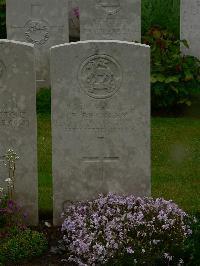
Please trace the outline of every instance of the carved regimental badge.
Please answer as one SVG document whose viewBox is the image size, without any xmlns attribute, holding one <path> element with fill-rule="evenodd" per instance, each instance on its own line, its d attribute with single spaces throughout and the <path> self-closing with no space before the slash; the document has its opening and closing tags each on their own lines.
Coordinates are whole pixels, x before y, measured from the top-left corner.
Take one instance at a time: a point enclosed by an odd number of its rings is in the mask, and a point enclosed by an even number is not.
<svg viewBox="0 0 200 266">
<path fill-rule="evenodd" d="M 108 98 L 117 92 L 121 85 L 122 77 L 122 73 L 120 65 L 112 57 L 105 55 L 94 55 L 85 60 L 81 66 L 79 72 L 79 81 L 81 86 L 84 90 L 90 97 L 102 99 Z"/>
<path fill-rule="evenodd" d="M 30 43 L 32 43 L 38 45 L 42 45 L 46 43 L 48 41 L 49 37 L 49 28 L 48 23 L 42 20 L 39 20 L 35 21 L 28 21 L 25 26 L 25 39 Z"/>
<path fill-rule="evenodd" d="M 114 14 L 118 13 L 120 10 L 120 1 L 118 0 L 97 0 L 97 5 L 103 8 L 107 13 L 111 15 Z"/>
<path fill-rule="evenodd" d="M 5 78 L 6 72 L 6 68 L 3 62 L 0 60 L 0 80 L 3 80 L 4 76 Z"/>
</svg>

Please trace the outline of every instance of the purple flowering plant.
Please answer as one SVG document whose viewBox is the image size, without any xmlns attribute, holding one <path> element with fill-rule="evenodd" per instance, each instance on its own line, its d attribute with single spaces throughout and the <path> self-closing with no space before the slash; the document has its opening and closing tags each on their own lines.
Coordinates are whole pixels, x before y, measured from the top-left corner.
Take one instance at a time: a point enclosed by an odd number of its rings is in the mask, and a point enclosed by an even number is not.
<svg viewBox="0 0 200 266">
<path fill-rule="evenodd" d="M 9 149 L 3 157 L 3 162 L 8 171 L 8 176 L 5 180 L 6 186 L 8 188 L 4 188 L 0 187 L 0 238 L 2 239 L 8 237 L 15 232 L 26 228 L 25 223 L 26 215 L 14 199 L 15 187 L 15 179 L 16 161 L 20 159 L 19 158 L 17 154 L 11 149 Z"/>
<path fill-rule="evenodd" d="M 72 14 L 72 15 L 76 17 L 78 20 L 80 16 L 80 12 L 79 7 L 75 7 L 74 9 L 73 7 Z"/>
<path fill-rule="evenodd" d="M 156 199 L 144 197 L 144 198 L 129 196 L 119 196 L 111 193 L 106 196 L 101 195 L 93 201 L 81 202 L 68 206 L 62 215 L 64 219 L 62 226 L 63 240 L 66 250 L 66 259 L 70 262 L 83 266 L 96 265 L 136 265 L 155 265 L 159 262 L 163 265 L 181 265 L 185 262 L 178 256 L 177 250 L 181 249 L 185 241 L 192 233 L 190 226 L 190 217 L 174 203 L 160 198 Z"/>
<path fill-rule="evenodd" d="M 79 7 L 75 7 L 70 10 L 69 23 L 70 33 L 75 34 L 78 36 L 80 33 L 80 12 Z M 72 33 L 71 31 L 72 29 Z"/>
</svg>

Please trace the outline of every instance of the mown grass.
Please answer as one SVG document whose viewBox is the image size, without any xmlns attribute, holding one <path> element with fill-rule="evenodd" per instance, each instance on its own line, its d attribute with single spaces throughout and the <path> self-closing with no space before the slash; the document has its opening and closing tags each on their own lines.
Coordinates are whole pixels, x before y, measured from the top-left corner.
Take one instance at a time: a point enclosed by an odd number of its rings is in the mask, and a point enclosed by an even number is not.
<svg viewBox="0 0 200 266">
<path fill-rule="evenodd" d="M 39 195 L 39 210 L 41 215 L 48 216 L 52 216 L 52 206 L 53 202 L 52 195 L 52 168 L 51 164 L 52 160 L 51 145 L 51 126 L 50 115 L 46 114 L 39 114 L 38 117 L 38 175 Z"/>
<path fill-rule="evenodd" d="M 163 197 L 166 199 L 172 199 L 180 205 L 185 210 L 191 213 L 200 213 L 200 138 L 199 134 L 200 130 L 200 120 L 189 118 L 152 118 L 152 196 L 157 197 Z M 50 114 L 38 114 L 38 158 L 39 180 L 39 205 L 40 213 L 46 215 L 52 213 L 52 189 L 51 154 L 51 131 Z"/>
<path fill-rule="evenodd" d="M 200 128 L 200 120 L 188 118 L 153 118 L 152 121 L 152 195 L 156 197 L 163 197 L 167 199 L 172 199 L 178 203 L 183 208 L 187 211 L 195 213 L 200 212 L 200 134 L 199 136 Z"/>
</svg>

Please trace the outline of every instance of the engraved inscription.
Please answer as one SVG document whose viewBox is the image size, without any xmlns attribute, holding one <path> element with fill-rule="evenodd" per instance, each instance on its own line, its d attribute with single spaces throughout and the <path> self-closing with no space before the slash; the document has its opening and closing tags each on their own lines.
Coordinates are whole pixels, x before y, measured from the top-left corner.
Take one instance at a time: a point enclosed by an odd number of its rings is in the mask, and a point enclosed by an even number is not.
<svg viewBox="0 0 200 266">
<path fill-rule="evenodd" d="M 122 72 L 119 63 L 111 57 L 106 55 L 94 55 L 85 60 L 81 66 L 79 72 L 78 77 L 80 85 L 89 96 L 94 98 L 103 99 L 108 98 L 112 96 L 117 92 L 121 85 L 122 79 Z"/>
<path fill-rule="evenodd" d="M 120 1 L 118 0 L 97 0 L 97 5 L 103 8 L 106 12 L 107 13 L 110 15 L 112 15 L 118 13 L 120 10 Z"/>
<path fill-rule="evenodd" d="M 0 60 L 0 79 L 4 79 L 2 78 L 4 77 L 6 72 L 6 68 L 3 62 Z"/>
<path fill-rule="evenodd" d="M 38 45 L 42 45 L 46 43 L 49 39 L 49 28 L 48 23 L 42 20 L 36 20 L 32 21 L 28 21 L 25 26 L 25 37 L 28 42 Z"/>
<path fill-rule="evenodd" d="M 85 107 L 79 110 L 73 111 L 73 107 L 68 109 L 65 118 L 62 122 L 54 120 L 54 122 L 57 126 L 61 126 L 64 130 L 69 131 L 88 131 L 96 133 L 94 134 L 99 134 L 99 132 L 110 132 L 118 130 L 123 131 L 132 131 L 133 129 L 132 123 L 135 111 L 134 106 L 128 106 L 122 110 L 111 110 L 107 109 L 102 111 L 98 109 L 94 110 L 89 110 Z"/>
<path fill-rule="evenodd" d="M 26 116 L 26 112 L 16 111 L 12 111 L 0 110 L 0 128 L 4 127 L 5 128 L 28 128 L 29 126 L 29 121 Z"/>
<path fill-rule="evenodd" d="M 95 36 L 99 39 L 101 37 L 105 39 L 113 39 L 120 35 L 122 38 L 126 39 L 127 34 L 128 36 L 132 35 L 132 27 L 130 24 L 129 20 L 126 18 L 118 18 L 110 16 L 106 16 L 108 17 L 101 18 L 97 18 L 92 21 L 92 24 L 87 24 L 82 26 L 84 32 L 90 39 L 90 35 Z M 137 30 L 136 28 L 135 31 Z"/>
<path fill-rule="evenodd" d="M 109 40 L 110 36 L 118 36 L 119 32 L 123 37 L 123 34 L 129 34 L 129 29 L 127 21 L 124 19 L 123 21 L 122 19 L 120 20 L 110 17 L 107 17 L 107 18 L 100 20 L 99 19 L 96 23 L 96 30 L 98 35 L 98 32 L 103 36 L 101 37 L 108 38 Z"/>
</svg>

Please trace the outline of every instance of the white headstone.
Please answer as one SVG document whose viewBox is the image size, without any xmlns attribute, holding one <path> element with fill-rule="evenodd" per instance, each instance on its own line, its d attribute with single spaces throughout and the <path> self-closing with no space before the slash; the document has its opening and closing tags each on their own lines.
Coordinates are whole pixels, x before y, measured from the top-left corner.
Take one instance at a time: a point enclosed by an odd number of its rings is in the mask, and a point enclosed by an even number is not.
<svg viewBox="0 0 200 266">
<path fill-rule="evenodd" d="M 79 0 L 80 10 L 80 40 L 113 40 L 134 41 L 141 42 L 141 0 L 82 0 L 84 1 Z"/>
<path fill-rule="evenodd" d="M 68 42 L 69 38 L 68 33 L 68 4 L 67 0 L 6 0 L 7 20 L 7 35 L 8 39 L 9 39 L 31 43 L 35 45 L 36 52 L 37 88 L 50 86 L 49 67 L 49 48 L 54 45 L 63 43 Z"/>
<path fill-rule="evenodd" d="M 200 25 L 200 0 L 181 0 L 181 9 L 180 16 L 181 20 L 180 24 L 181 26 L 180 37 L 182 40 L 185 39 L 187 40 L 189 45 L 189 49 L 185 47 L 182 44 L 182 52 L 185 54 L 194 56 L 199 58 L 200 60 L 200 45 L 199 47 L 200 39 L 200 33 L 199 29 Z"/>
<path fill-rule="evenodd" d="M 62 207 L 65 202 L 91 199 L 101 193 L 114 192 L 124 194 L 132 194 L 140 196 L 148 196 L 150 192 L 150 75 L 150 48 L 145 45 L 119 41 L 86 41 L 56 46 L 51 49 L 52 100 L 52 121 L 54 200 L 54 224 L 59 224 Z"/>
<path fill-rule="evenodd" d="M 34 50 L 33 44 L 28 44 L 12 41 L 0 40 L 0 155 L 1 159 L 8 149 L 11 148 L 20 156 L 20 160 L 16 164 L 15 198 L 17 202 L 28 214 L 30 224 L 35 225 L 38 223 L 38 201 L 37 168 L 37 140 L 36 107 L 35 65 Z M 8 178 L 8 172 L 1 162 L 0 169 L 0 187 L 5 187 L 5 184 L 4 180 Z"/>
</svg>

